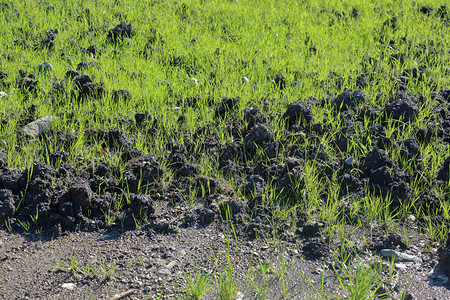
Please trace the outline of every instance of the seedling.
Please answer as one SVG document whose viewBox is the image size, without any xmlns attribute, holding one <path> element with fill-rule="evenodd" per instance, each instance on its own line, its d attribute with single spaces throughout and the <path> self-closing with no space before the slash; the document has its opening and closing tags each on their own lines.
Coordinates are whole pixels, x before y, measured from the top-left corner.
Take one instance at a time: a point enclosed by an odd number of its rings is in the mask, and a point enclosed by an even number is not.
<svg viewBox="0 0 450 300">
<path fill-rule="evenodd" d="M 187 282 L 187 286 L 184 291 L 187 296 L 187 300 L 201 300 L 204 294 L 211 289 L 211 285 L 209 283 L 211 275 L 203 271 L 196 270 L 195 278 L 192 274 L 187 274 L 183 272 L 185 278 Z"/>
</svg>

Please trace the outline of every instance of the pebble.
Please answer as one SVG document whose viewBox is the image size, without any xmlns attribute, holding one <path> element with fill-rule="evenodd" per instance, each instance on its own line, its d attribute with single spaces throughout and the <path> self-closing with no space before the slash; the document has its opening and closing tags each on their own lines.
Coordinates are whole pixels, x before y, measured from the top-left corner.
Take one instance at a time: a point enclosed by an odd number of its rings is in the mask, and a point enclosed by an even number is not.
<svg viewBox="0 0 450 300">
<path fill-rule="evenodd" d="M 44 62 L 44 63 L 38 65 L 38 70 L 39 74 L 41 73 L 45 73 L 50 71 L 54 71 L 54 70 L 53 66 L 49 63 L 48 62 Z"/>
<path fill-rule="evenodd" d="M 152 250 L 150 251 L 155 251 L 159 249 L 159 246 L 157 245 L 150 245 L 146 247 L 145 246 L 144 251 L 148 251 Z"/>
<path fill-rule="evenodd" d="M 413 215 L 410 215 L 405 219 L 413 222 L 416 220 L 416 217 Z"/>
<path fill-rule="evenodd" d="M 191 84 L 195 85 L 199 85 L 199 80 L 195 78 L 190 78 L 190 80 Z"/>
<path fill-rule="evenodd" d="M 389 249 L 382 249 L 380 252 L 380 254 L 384 257 L 394 257 L 395 261 L 406 262 L 417 262 L 421 263 L 422 261 L 422 259 L 416 256 Z"/>
<path fill-rule="evenodd" d="M 404 271 L 408 268 L 407 267 L 405 264 L 401 263 L 395 263 L 395 267 L 399 270 Z"/>
<path fill-rule="evenodd" d="M 323 270 L 322 268 L 318 268 L 316 269 L 311 273 L 318 274 L 322 274 Z"/>
<path fill-rule="evenodd" d="M 8 95 L 6 92 L 2 91 L 0 91 L 0 98 L 5 97 L 9 96 Z"/>
<path fill-rule="evenodd" d="M 248 83 L 249 81 L 249 79 L 248 78 L 244 76 L 244 77 L 241 78 L 242 83 L 245 84 L 243 83 Z"/>
<path fill-rule="evenodd" d="M 353 161 L 353 157 L 350 156 L 350 157 L 345 160 L 344 163 L 347 165 L 351 165 Z"/>
<path fill-rule="evenodd" d="M 244 298 L 244 294 L 242 292 L 238 292 L 236 295 L 235 300 L 243 300 Z"/>
<path fill-rule="evenodd" d="M 162 276 L 170 275 L 171 273 L 169 269 L 163 268 L 164 269 L 160 269 L 158 272 L 159 275 L 164 275 Z"/>
<path fill-rule="evenodd" d="M 64 283 L 60 286 L 63 288 L 69 290 L 74 290 L 76 288 L 76 284 L 72 283 Z"/>
<path fill-rule="evenodd" d="M 166 265 L 167 270 L 168 269 L 172 269 L 175 265 L 176 267 L 177 262 L 178 261 L 172 261 Z"/>
<path fill-rule="evenodd" d="M 110 235 L 106 234 L 102 236 L 97 239 L 97 241 L 106 240 L 104 239 L 109 239 L 112 237 Z"/>
</svg>

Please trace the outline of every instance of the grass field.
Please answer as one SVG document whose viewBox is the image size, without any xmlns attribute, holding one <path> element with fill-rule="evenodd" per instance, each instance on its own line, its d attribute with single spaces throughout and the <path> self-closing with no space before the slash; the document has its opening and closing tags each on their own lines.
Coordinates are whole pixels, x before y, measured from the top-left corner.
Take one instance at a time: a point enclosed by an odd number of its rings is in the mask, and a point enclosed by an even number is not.
<svg viewBox="0 0 450 300">
<path fill-rule="evenodd" d="M 359 254 L 365 251 L 386 257 L 379 250 L 409 251 L 417 236 L 427 236 L 420 250 L 440 253 L 435 264 L 448 273 L 449 198 L 450 160 L 450 10 L 443 1 L 305 1 L 85 1 L 66 1 L 6 2 L 2 4 L 0 59 L 0 190 L 0 220 L 4 230 L 47 234 L 56 237 L 67 232 L 143 228 L 156 234 L 177 234 L 179 226 L 211 226 L 236 241 L 261 240 L 271 246 L 300 245 L 306 259 L 320 261 L 332 256 L 336 281 L 346 299 L 367 299 L 383 295 L 379 287 L 395 270 L 394 262 L 359 264 Z M 185 284 L 179 287 L 180 297 L 202 299 L 203 295 L 219 299 L 235 299 L 239 294 L 263 299 L 266 270 L 279 275 L 280 297 L 290 298 L 283 276 L 289 267 L 282 263 L 279 269 L 261 262 L 257 269 L 262 279 L 252 281 L 249 268 L 245 288 L 239 287 L 229 255 L 224 267 L 215 260 L 217 273 L 184 272 Z M 157 212 L 162 202 L 177 206 L 167 214 L 178 220 L 163 227 Z M 28 133 L 24 128 L 33 121 L 42 123 L 36 136 Z M 384 294 L 408 300 L 407 294 L 387 289 Z M 114 267 L 104 267 L 105 281 L 114 276 Z M 327 292 L 316 290 L 318 297 L 336 297 Z"/>
</svg>

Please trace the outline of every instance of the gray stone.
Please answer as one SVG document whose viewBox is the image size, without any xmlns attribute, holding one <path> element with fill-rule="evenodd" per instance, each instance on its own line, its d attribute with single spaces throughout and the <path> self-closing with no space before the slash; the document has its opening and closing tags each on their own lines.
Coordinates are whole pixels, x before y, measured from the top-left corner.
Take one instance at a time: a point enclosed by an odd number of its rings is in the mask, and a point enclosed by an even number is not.
<svg viewBox="0 0 450 300">
<path fill-rule="evenodd" d="M 165 268 L 161 269 L 158 271 L 159 276 L 160 275 L 167 276 L 171 274 L 170 270 Z"/>
<path fill-rule="evenodd" d="M 54 117 L 50 116 L 44 116 L 24 126 L 22 129 L 23 132 L 28 135 L 35 138 L 40 136 L 43 133 L 48 130 L 49 127 Z"/>
<path fill-rule="evenodd" d="M 353 161 L 353 157 L 348 157 L 350 158 L 348 158 L 343 162 L 347 165 L 351 165 Z"/>
<path fill-rule="evenodd" d="M 166 265 L 166 268 L 170 270 L 171 269 L 175 266 L 176 266 L 177 262 L 178 261 L 172 261 Z"/>
<path fill-rule="evenodd" d="M 236 300 L 243 300 L 244 298 L 244 294 L 241 292 L 237 292 L 235 299 Z"/>
<path fill-rule="evenodd" d="M 44 62 L 44 63 L 39 64 L 37 68 L 38 70 L 38 74 L 49 73 L 47 72 L 53 71 L 54 71 L 54 70 L 53 66 L 49 63 L 48 62 Z"/>
<path fill-rule="evenodd" d="M 389 249 L 382 249 L 380 252 L 380 254 L 384 257 L 395 258 L 393 259 L 397 262 L 416 262 L 421 263 L 422 261 L 422 259 L 416 256 L 408 254 L 393 250 Z"/>
</svg>

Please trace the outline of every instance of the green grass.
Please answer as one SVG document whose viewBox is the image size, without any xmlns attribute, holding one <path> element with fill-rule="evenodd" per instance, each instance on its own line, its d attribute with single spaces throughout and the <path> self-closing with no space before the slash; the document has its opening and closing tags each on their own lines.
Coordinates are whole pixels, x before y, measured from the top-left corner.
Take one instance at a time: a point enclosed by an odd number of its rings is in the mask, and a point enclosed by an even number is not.
<svg viewBox="0 0 450 300">
<path fill-rule="evenodd" d="M 326 150 L 330 160 L 353 158 L 354 164 L 361 164 L 374 145 L 369 127 L 383 122 L 381 114 L 373 120 L 363 117 L 344 151 L 335 147 L 335 141 L 348 120 L 334 111 L 331 102 L 320 105 L 312 104 L 313 123 L 322 123 L 325 133 L 319 137 L 286 133 L 286 122 L 280 118 L 289 103 L 312 96 L 320 100 L 332 99 L 342 92 L 359 88 L 357 77 L 363 73 L 368 84 L 362 87 L 372 108 L 382 108 L 396 92 L 400 80 L 410 93 L 425 97 L 415 122 L 388 120 L 385 125 L 386 135 L 395 142 L 417 136 L 420 129 L 436 123 L 437 108 L 442 106 L 433 99 L 433 94 L 450 86 L 450 43 L 447 20 L 436 15 L 436 10 L 444 1 L 421 1 L 435 9 L 430 16 L 420 13 L 418 5 L 410 1 L 255 1 L 205 1 L 201 0 L 169 1 L 77 1 L 67 0 L 49 5 L 45 2 L 25 1 L 2 7 L 4 17 L 0 21 L 0 70 L 8 74 L 0 87 L 7 95 L 0 98 L 0 113 L 7 121 L 0 129 L 0 148 L 7 152 L 9 167 L 28 171 L 31 179 L 34 161 L 49 162 L 50 153 L 63 152 L 68 155 L 66 161 L 77 167 L 95 167 L 102 161 L 119 168 L 123 198 L 103 213 L 105 222 L 112 225 L 117 219 L 130 191 L 124 173 L 126 165 L 120 157 L 121 149 L 103 147 L 104 139 L 90 136 L 88 132 L 95 129 L 119 129 L 137 150 L 156 155 L 166 171 L 161 181 L 171 183 L 175 175 L 169 169 L 170 145 L 194 145 L 189 162 L 197 163 L 200 175 L 224 179 L 230 183 L 232 194 L 251 201 L 240 188 L 241 174 L 225 174 L 219 169 L 217 155 L 202 150 L 203 142 L 196 134 L 201 127 L 204 137 L 214 137 L 220 147 L 244 138 L 233 136 L 227 129 L 231 120 L 243 119 L 245 110 L 252 106 L 267 107 L 268 123 L 277 142 L 286 150 L 295 145 L 304 156 L 301 175 L 296 177 L 292 194 L 277 190 L 275 183 L 267 182 L 262 203 L 273 215 L 266 217 L 272 232 L 263 238 L 274 247 L 287 239 L 277 228 L 288 221 L 294 227 L 298 211 L 306 212 L 308 219 L 322 221 L 328 237 L 338 237 L 350 226 L 371 229 L 374 223 L 390 228 L 411 215 L 423 220 L 420 227 L 433 244 L 444 245 L 448 236 L 450 212 L 448 181 L 442 186 L 434 181 L 438 171 L 450 153 L 450 145 L 440 137 L 422 145 L 420 157 L 406 159 L 395 145 L 385 151 L 411 179 L 412 197 L 393 210 L 390 195 L 374 195 L 367 186 L 364 195 L 353 199 L 343 197 L 337 174 L 327 177 L 320 159 L 309 160 L 306 154 L 320 145 Z M 63 80 L 66 71 L 75 69 L 80 62 L 96 62 L 97 66 L 84 71 L 96 82 L 104 82 L 104 90 L 127 89 L 133 98 L 114 100 L 110 93 L 100 99 L 90 98 L 79 101 L 73 95 L 76 89 L 72 82 Z M 338 279 L 351 298 L 361 299 L 372 293 L 380 272 L 379 266 L 359 266 L 354 273 Z M 30 115 L 34 118 L 49 115 L 56 117 L 50 129 L 76 135 L 75 141 L 67 147 L 54 133 L 40 139 L 26 139 L 18 132 Z M 37 75 L 37 65 L 49 61 L 56 70 L 37 76 L 39 91 L 20 91 L 17 80 L 20 69 Z M 221 299 L 231 299 L 237 292 L 232 266 L 227 265 L 223 274 L 215 276 Z M 188 286 L 185 291 L 192 299 L 200 299 L 210 287 L 209 278 L 200 272 L 193 278 L 186 276 Z M 132 23 L 134 36 L 118 42 L 107 40 L 107 31 L 123 21 Z M 241 98 L 237 108 L 222 119 L 213 117 L 216 105 L 224 96 Z M 186 206 L 192 208 L 208 191 L 203 187 L 202 193 L 192 189 L 183 193 Z M 255 156 L 239 163 L 246 167 L 254 167 L 258 162 L 273 163 L 262 148 Z M 50 29 L 58 29 L 53 49 L 41 48 L 40 43 Z M 40 221 L 39 212 L 33 213 L 28 220 L 17 220 L 26 232 Z M 432 208 L 421 206 L 420 201 L 431 190 L 438 200 Z M 134 114 L 146 112 L 152 117 L 141 126 L 134 122 Z M 416 69 L 426 65 L 422 80 L 402 71 Z M 278 73 L 284 75 L 287 85 L 282 90 L 273 83 Z M 101 53 L 93 58 L 84 51 L 91 45 L 99 46 Z M 53 90 L 54 82 L 63 82 L 67 90 L 58 96 Z M 149 193 L 150 187 L 138 183 L 138 193 Z M 283 165 L 287 155 L 282 151 L 275 159 Z M 341 208 L 351 200 L 350 218 Z M 88 272 L 77 267 L 76 261 L 71 261 L 72 272 Z M 145 222 L 145 218 L 133 216 L 137 228 Z M 237 239 L 235 228 L 231 222 L 228 231 Z M 198 99 L 196 105 L 188 106 L 190 96 Z M 110 278 L 115 269 L 111 267 L 103 273 Z M 406 53 L 404 60 L 392 58 L 399 53 Z M 257 286 L 257 295 L 264 295 L 264 287 Z M 423 164 L 420 173 L 415 172 L 418 162 Z M 3 222 L 8 230 L 12 228 L 8 219 Z M 35 112 L 28 111 L 32 104 L 38 106 Z M 55 185 L 68 183 L 62 177 Z M 242 83 L 242 76 L 248 77 L 250 82 Z M 178 122 L 180 115 L 185 115 L 185 122 Z M 28 190 L 28 183 L 22 194 L 23 200 Z M 198 78 L 199 84 L 193 84 L 191 78 Z M 260 269 L 264 278 L 264 262 Z M 353 280 L 362 276 L 364 281 Z M 433 218 L 437 213 L 442 219 Z"/>
<path fill-rule="evenodd" d="M 102 281 L 106 281 L 110 280 L 113 276 L 116 268 L 115 261 L 107 263 L 105 258 L 101 252 L 96 255 L 91 261 L 85 262 L 82 259 L 79 255 L 77 255 L 75 248 L 73 255 L 69 260 L 69 262 L 63 261 L 58 261 L 56 267 L 57 271 L 68 272 L 75 275 L 79 275 L 87 279 L 91 279 L 95 277 L 101 278 Z"/>
</svg>

